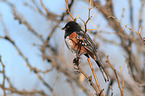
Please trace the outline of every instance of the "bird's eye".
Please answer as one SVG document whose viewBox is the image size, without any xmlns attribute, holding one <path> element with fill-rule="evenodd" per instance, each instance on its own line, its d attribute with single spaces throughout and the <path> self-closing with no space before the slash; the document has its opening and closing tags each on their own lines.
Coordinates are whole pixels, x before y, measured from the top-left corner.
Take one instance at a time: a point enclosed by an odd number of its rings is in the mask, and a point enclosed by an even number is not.
<svg viewBox="0 0 145 96">
<path fill-rule="evenodd" d="M 71 26 L 67 26 L 67 30 L 69 27 Z"/>
</svg>

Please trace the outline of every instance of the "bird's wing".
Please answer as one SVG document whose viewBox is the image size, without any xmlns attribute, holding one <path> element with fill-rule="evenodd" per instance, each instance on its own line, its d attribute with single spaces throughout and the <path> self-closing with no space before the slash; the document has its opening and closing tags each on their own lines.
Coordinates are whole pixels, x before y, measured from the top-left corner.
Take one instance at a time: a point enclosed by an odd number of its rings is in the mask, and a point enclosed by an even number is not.
<svg viewBox="0 0 145 96">
<path fill-rule="evenodd" d="M 93 58 L 96 62 L 98 66 L 99 67 L 104 77 L 105 81 L 109 81 L 108 75 L 106 74 L 106 72 L 103 66 L 100 61 L 99 59 L 98 56 L 97 56 L 98 54 L 97 54 L 97 49 L 91 38 L 89 37 L 89 35 L 85 33 L 85 35 L 83 31 L 78 32 L 77 34 L 80 36 L 80 38 L 83 38 L 83 40 L 84 40 L 85 44 L 82 44 L 82 46 L 84 46 L 85 49 L 92 53 L 91 54 L 95 55 L 95 58 Z M 84 37 L 84 38 L 83 38 Z"/>
<path fill-rule="evenodd" d="M 77 33 L 80 39 L 82 39 L 83 38 L 84 42 L 82 43 L 82 46 L 84 46 L 84 48 L 90 52 L 96 55 L 97 52 L 97 49 L 91 38 L 89 36 L 87 33 L 84 34 L 84 32 L 82 31 L 77 32 Z M 83 37 L 84 37 L 84 38 Z"/>
</svg>

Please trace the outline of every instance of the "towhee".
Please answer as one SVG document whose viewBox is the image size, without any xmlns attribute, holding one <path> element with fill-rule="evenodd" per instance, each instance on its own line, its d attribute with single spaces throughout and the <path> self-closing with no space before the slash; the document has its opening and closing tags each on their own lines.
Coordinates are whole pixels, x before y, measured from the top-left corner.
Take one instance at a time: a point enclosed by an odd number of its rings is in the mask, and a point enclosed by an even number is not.
<svg viewBox="0 0 145 96">
<path fill-rule="evenodd" d="M 65 30 L 65 34 L 64 39 L 65 37 L 65 42 L 67 46 L 72 52 L 77 54 L 79 56 L 83 54 L 87 57 L 89 58 L 90 55 L 93 59 L 94 59 L 101 71 L 105 80 L 105 81 L 109 81 L 109 79 L 98 57 L 97 47 L 96 49 L 96 47 L 92 40 L 87 33 L 84 32 L 78 24 L 78 23 L 75 22 L 75 21 L 71 21 L 67 23 L 64 28 L 61 29 L 64 30 Z"/>
</svg>

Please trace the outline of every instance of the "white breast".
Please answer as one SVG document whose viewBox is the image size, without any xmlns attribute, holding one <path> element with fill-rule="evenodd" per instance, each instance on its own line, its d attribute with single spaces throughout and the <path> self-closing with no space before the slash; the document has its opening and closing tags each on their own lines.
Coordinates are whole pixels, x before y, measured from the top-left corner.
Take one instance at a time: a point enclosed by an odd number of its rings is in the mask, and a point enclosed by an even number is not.
<svg viewBox="0 0 145 96">
<path fill-rule="evenodd" d="M 71 51 L 76 53 L 76 50 L 72 47 L 74 47 L 73 42 L 71 39 L 70 40 L 68 35 L 65 40 L 65 42 L 67 46 Z"/>
</svg>

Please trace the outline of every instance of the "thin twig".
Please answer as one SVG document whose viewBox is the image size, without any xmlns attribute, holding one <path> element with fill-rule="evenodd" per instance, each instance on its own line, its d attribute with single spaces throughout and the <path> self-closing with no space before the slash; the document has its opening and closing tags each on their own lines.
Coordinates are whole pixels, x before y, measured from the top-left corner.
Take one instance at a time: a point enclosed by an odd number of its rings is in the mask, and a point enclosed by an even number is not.
<svg viewBox="0 0 145 96">
<path fill-rule="evenodd" d="M 2 87 L 4 96 L 6 96 L 5 83 L 6 76 L 5 73 L 5 66 L 1 59 L 1 55 L 0 58 L 0 62 L 2 66 L 2 70 L 3 78 L 3 82 Z"/>
<path fill-rule="evenodd" d="M 67 10 L 66 10 L 74 21 L 75 21 L 75 20 L 70 11 L 69 5 L 68 4 L 68 0 L 65 0 L 67 6 Z"/>
<path fill-rule="evenodd" d="M 104 96 L 103 92 L 102 92 L 101 88 L 97 79 L 97 77 L 94 70 L 90 60 L 90 58 L 88 58 L 88 61 L 92 72 L 95 80 L 98 88 L 101 93 L 101 96 Z"/>
<path fill-rule="evenodd" d="M 121 94 L 121 96 L 123 96 L 122 93 L 121 85 L 120 84 L 118 76 L 116 70 L 112 65 L 109 60 L 108 54 L 107 56 L 106 54 L 107 60 L 105 60 L 110 66 L 114 72 L 115 75 L 117 80 L 118 86 L 120 90 Z"/>
<path fill-rule="evenodd" d="M 12 4 L 11 7 L 13 12 L 14 18 L 15 19 L 17 19 L 18 20 L 20 24 L 24 24 L 32 33 L 42 41 L 44 41 L 41 34 L 40 34 L 36 31 L 34 29 L 26 19 L 24 15 L 22 14 L 17 10 L 16 9 Z"/>
<path fill-rule="evenodd" d="M 79 87 L 83 89 L 84 93 L 88 96 L 92 96 L 91 95 L 87 88 L 85 88 L 87 87 L 83 85 L 77 77 L 76 74 L 71 74 L 73 73 L 66 68 L 64 68 L 64 66 L 57 64 L 56 65 L 56 69 L 60 72 L 64 73 L 65 75 L 70 77 L 70 79 L 74 80 Z M 63 63 L 65 63 L 64 61 Z M 57 59 L 58 59 L 58 58 L 57 57 Z"/>
<path fill-rule="evenodd" d="M 122 91 L 121 96 L 125 95 L 124 94 L 124 78 L 122 72 L 121 66 L 120 65 L 120 69 L 122 81 Z"/>
<path fill-rule="evenodd" d="M 63 21 L 64 17 L 68 14 L 65 12 L 61 15 L 60 20 L 57 21 L 57 23 L 52 29 L 46 40 L 44 41 L 41 49 L 43 56 L 43 60 L 46 59 L 47 55 L 46 57 L 46 51 L 45 53 L 46 49 L 46 48 L 50 40 L 56 29 L 57 27 L 58 29 L 59 24 Z M 71 2 L 68 6 L 68 0 L 66 0 L 67 6 L 67 8 L 71 8 L 73 3 L 73 0 L 71 0 Z M 69 10 L 71 9 L 66 9 Z"/>
<path fill-rule="evenodd" d="M 138 29 L 142 27 L 143 17 L 144 17 L 143 14 L 143 9 L 145 4 L 144 4 L 142 0 L 141 0 L 142 2 L 139 12 L 139 28 Z"/>
<path fill-rule="evenodd" d="M 143 44 L 144 44 L 145 46 L 144 41 L 141 35 L 141 27 L 139 28 L 139 32 L 136 31 L 124 24 L 118 19 L 117 18 L 113 16 L 109 16 L 108 18 L 112 18 L 117 20 L 118 22 L 124 26 L 124 28 L 127 28 L 138 35 L 140 38 Z"/>
<path fill-rule="evenodd" d="M 35 94 L 41 94 L 43 96 L 49 96 L 45 94 L 44 91 L 40 91 L 36 90 L 30 91 L 23 90 L 21 91 L 14 88 L 12 88 L 4 87 L 5 90 L 10 91 L 13 93 L 21 94 L 22 95 L 31 95 L 31 96 Z M 4 86 L 0 84 L 0 87 L 2 87 Z"/>
<path fill-rule="evenodd" d="M 44 10 L 45 10 L 48 16 L 49 12 L 48 10 L 43 3 L 43 2 L 44 1 L 40 0 L 40 2 Z"/>
<path fill-rule="evenodd" d="M 43 72 L 43 71 L 32 66 L 31 65 L 28 60 L 28 59 L 21 51 L 16 44 L 12 39 L 9 34 L 8 30 L 3 21 L 3 19 L 1 15 L 0 16 L 0 20 L 2 23 L 2 25 L 6 34 L 6 36 L 4 36 L 4 39 L 9 41 L 15 48 L 21 57 L 25 60 L 26 64 L 30 70 L 34 72 L 34 73 Z M 48 83 L 44 84 L 46 85 L 46 88 L 47 86 L 49 90 L 52 91 L 52 89 Z M 44 79 L 39 77 L 41 77 L 38 73 L 37 75 L 38 79 L 40 79 L 43 83 L 44 81 Z"/>
<path fill-rule="evenodd" d="M 78 68 L 79 72 L 83 74 L 88 80 L 89 81 L 91 86 L 93 87 L 97 94 L 98 92 L 99 94 L 99 91 L 96 86 L 93 82 L 92 80 L 92 76 L 88 76 L 78 64 Z"/>
</svg>

